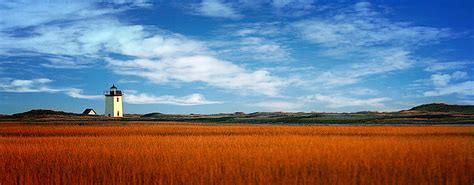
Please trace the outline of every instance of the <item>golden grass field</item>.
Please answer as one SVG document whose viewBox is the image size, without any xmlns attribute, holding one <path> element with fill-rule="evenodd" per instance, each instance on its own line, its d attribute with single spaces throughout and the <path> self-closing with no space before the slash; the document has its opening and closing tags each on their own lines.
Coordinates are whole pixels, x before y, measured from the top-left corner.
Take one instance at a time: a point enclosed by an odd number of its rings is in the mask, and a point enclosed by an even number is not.
<svg viewBox="0 0 474 185">
<path fill-rule="evenodd" d="M 237 125 L 198 124 L 172 123 L 74 126 L 60 125 L 32 125 L 8 124 L 2 123 L 0 127 L 0 184 L 174 184 L 474 184 L 474 127 L 468 126 L 298 126 L 276 125 Z"/>
</svg>

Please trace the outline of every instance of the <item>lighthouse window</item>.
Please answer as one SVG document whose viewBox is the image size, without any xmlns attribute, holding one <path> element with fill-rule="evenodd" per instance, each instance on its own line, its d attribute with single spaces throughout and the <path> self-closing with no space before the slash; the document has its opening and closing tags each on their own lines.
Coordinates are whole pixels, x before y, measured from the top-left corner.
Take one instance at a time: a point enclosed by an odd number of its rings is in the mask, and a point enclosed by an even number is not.
<svg viewBox="0 0 474 185">
<path fill-rule="evenodd" d="M 119 102 L 119 98 L 117 98 L 117 102 Z"/>
</svg>

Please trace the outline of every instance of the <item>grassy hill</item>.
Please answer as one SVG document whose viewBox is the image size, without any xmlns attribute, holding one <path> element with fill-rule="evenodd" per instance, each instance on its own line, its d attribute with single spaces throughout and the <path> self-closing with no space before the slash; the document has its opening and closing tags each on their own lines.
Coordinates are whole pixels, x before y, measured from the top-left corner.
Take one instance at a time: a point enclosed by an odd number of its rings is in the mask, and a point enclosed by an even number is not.
<svg viewBox="0 0 474 185">
<path fill-rule="evenodd" d="M 26 112 L 14 114 L 13 113 L 12 117 L 25 118 L 47 117 L 62 117 L 73 116 L 77 116 L 80 114 L 71 113 L 67 112 L 50 110 L 39 109 L 35 109 Z"/>
<path fill-rule="evenodd" d="M 141 119 L 160 121 L 207 122 L 218 123 L 242 123 L 265 124 L 311 124 L 315 123 L 320 124 L 466 124 L 470 124 L 474 123 L 474 106 L 462 105 L 432 104 L 427 104 L 412 108 L 408 111 L 392 112 L 373 112 L 369 111 L 350 113 L 327 113 L 305 112 L 289 113 L 291 112 L 272 112 L 236 113 L 202 115 L 184 114 L 180 115 L 174 114 L 151 113 L 142 116 Z"/>
<path fill-rule="evenodd" d="M 110 122 L 111 120 L 120 122 L 139 121 L 149 122 L 162 121 L 185 122 L 210 123 L 239 123 L 262 124 L 474 124 L 474 106 L 466 105 L 453 105 L 435 103 L 418 106 L 406 111 L 392 112 L 372 112 L 368 111 L 351 113 L 335 113 L 313 112 L 260 112 L 248 113 L 238 112 L 234 113 L 204 114 L 174 114 L 152 113 L 143 115 L 137 114 L 128 114 L 123 118 L 111 118 L 103 116 L 89 116 L 78 114 L 59 111 L 47 110 L 34 110 L 9 116 L 1 117 L 0 121 L 25 120 L 33 122 L 37 122 L 41 121 L 45 122 L 70 123 L 85 123 L 89 121 L 105 123 Z"/>
<path fill-rule="evenodd" d="M 430 104 L 426 104 L 414 107 L 411 109 L 410 110 L 418 111 L 433 112 L 440 112 L 459 113 L 465 113 L 470 114 L 474 113 L 474 106 L 472 105 L 452 105 L 441 103 L 434 103 Z"/>
</svg>

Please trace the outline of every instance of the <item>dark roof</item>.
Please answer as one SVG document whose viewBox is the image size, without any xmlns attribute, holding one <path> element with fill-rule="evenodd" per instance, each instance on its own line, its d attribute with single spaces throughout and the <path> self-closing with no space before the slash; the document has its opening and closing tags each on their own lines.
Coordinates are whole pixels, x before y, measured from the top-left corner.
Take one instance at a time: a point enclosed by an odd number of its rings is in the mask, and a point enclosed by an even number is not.
<svg viewBox="0 0 474 185">
<path fill-rule="evenodd" d="M 92 109 L 85 109 L 83 113 L 81 114 L 89 114 L 91 112 L 97 113 Z"/>
<path fill-rule="evenodd" d="M 113 84 L 114 85 L 110 88 L 112 89 L 113 88 L 117 89 L 117 87 Z"/>
</svg>

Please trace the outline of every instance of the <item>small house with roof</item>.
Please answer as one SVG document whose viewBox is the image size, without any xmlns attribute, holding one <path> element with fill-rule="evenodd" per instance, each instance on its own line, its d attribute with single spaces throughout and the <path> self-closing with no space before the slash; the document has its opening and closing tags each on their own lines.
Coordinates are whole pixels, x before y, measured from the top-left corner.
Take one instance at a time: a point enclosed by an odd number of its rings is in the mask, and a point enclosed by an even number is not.
<svg viewBox="0 0 474 185">
<path fill-rule="evenodd" d="M 92 109 L 85 109 L 83 113 L 81 114 L 86 115 L 97 115 L 96 111 L 95 111 Z"/>
</svg>

